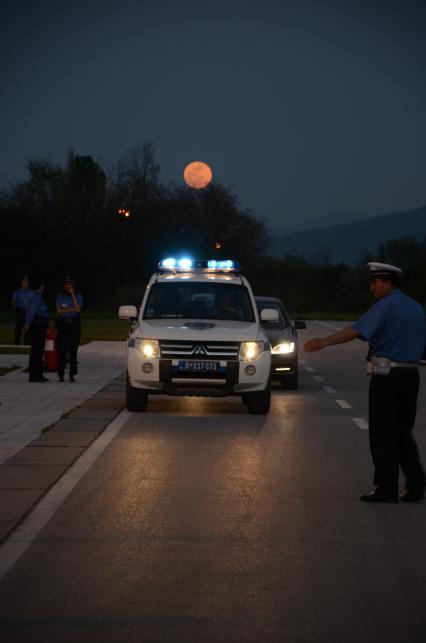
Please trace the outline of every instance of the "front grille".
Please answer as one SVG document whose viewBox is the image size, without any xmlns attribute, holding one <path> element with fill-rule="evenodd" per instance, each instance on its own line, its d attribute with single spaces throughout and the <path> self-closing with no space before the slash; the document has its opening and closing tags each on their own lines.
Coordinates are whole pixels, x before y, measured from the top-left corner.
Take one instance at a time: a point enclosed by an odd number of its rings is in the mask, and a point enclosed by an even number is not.
<svg viewBox="0 0 426 643">
<path fill-rule="evenodd" d="M 211 342 L 194 342 L 182 340 L 164 340 L 159 342 L 161 357 L 171 359 L 177 359 L 216 360 L 237 360 L 239 355 L 240 345 L 238 342 L 215 341 Z"/>
</svg>

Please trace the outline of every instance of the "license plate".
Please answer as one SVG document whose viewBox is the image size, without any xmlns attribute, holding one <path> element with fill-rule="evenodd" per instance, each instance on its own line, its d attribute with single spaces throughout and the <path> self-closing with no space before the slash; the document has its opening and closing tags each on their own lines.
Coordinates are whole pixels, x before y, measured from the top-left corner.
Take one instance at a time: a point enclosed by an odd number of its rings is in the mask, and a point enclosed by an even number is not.
<svg viewBox="0 0 426 643">
<path fill-rule="evenodd" d="M 220 365 L 220 362 L 210 361 L 188 361 L 180 360 L 178 366 L 178 370 L 182 372 L 190 372 L 213 373 L 224 373 L 226 369 Z"/>
</svg>

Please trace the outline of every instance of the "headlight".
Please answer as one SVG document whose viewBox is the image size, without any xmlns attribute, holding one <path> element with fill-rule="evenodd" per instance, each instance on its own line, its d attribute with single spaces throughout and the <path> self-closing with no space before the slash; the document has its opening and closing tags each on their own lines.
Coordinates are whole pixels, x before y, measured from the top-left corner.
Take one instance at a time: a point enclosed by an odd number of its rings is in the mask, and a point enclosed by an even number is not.
<svg viewBox="0 0 426 643">
<path fill-rule="evenodd" d="M 275 354 L 286 354 L 293 353 L 295 349 L 295 343 L 293 342 L 284 342 L 282 343 L 272 347 L 272 353 Z"/>
<path fill-rule="evenodd" d="M 254 341 L 252 342 L 242 342 L 240 348 L 239 359 L 243 361 L 253 361 L 257 359 L 257 358 L 264 349 L 264 341 Z"/>
<path fill-rule="evenodd" d="M 135 345 L 137 349 L 143 357 L 148 359 L 155 358 L 159 357 L 160 353 L 158 340 L 144 339 L 135 339 Z"/>
</svg>

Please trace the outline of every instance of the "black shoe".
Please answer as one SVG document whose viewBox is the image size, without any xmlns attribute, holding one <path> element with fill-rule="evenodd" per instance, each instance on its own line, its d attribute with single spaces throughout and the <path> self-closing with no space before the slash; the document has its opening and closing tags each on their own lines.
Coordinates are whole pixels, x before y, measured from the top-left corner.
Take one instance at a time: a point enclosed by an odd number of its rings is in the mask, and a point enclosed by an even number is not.
<svg viewBox="0 0 426 643">
<path fill-rule="evenodd" d="M 398 503 L 399 501 L 398 495 L 390 495 L 382 493 L 376 489 L 368 493 L 360 495 L 360 500 L 364 502 L 377 503 Z"/>
<path fill-rule="evenodd" d="M 71 382 L 75 383 L 77 381 L 75 380 L 73 375 L 70 375 L 69 378 L 69 382 Z"/>
<path fill-rule="evenodd" d="M 29 373 L 29 368 L 27 367 L 23 369 L 22 372 L 25 373 Z"/>
<path fill-rule="evenodd" d="M 34 382 L 39 383 L 47 382 L 49 381 L 48 378 L 42 377 L 38 378 L 31 378 L 27 381 L 34 383 Z"/>
<path fill-rule="evenodd" d="M 64 377 L 63 375 L 59 375 L 58 378 L 59 382 L 64 382 Z"/>
<path fill-rule="evenodd" d="M 401 495 L 400 498 L 401 502 L 410 503 L 414 503 L 422 501 L 425 497 L 424 495 L 424 491 L 418 492 L 408 491 Z"/>
</svg>

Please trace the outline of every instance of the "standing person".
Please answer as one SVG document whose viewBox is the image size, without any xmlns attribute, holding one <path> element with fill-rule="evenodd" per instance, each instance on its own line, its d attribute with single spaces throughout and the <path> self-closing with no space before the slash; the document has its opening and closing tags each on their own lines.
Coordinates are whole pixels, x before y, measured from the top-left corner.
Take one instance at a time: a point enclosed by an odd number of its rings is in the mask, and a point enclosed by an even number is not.
<svg viewBox="0 0 426 643">
<path fill-rule="evenodd" d="M 20 345 L 22 331 L 25 325 L 25 311 L 28 298 L 30 293 L 28 276 L 24 276 L 20 283 L 20 288 L 14 291 L 12 298 L 12 304 L 14 308 L 15 316 L 15 324 L 14 341 L 15 345 Z M 24 333 L 24 344 L 28 344 L 28 338 L 26 333 Z"/>
<path fill-rule="evenodd" d="M 360 500 L 367 502 L 398 502 L 399 466 L 406 477 L 406 492 L 400 497 L 403 502 L 418 502 L 424 498 L 426 479 L 412 431 L 415 422 L 419 381 L 418 365 L 425 343 L 425 319 L 421 306 L 398 289 L 400 269 L 392 265 L 373 262 L 367 264 L 371 278 L 370 289 L 375 301 L 374 305 L 356 322 L 338 332 L 322 338 L 316 338 L 304 343 L 305 351 L 313 352 L 332 345 L 348 342 L 357 338 L 369 342 L 369 354 L 371 358 L 371 377 L 369 389 L 369 428 L 370 448 L 374 466 L 374 489 L 369 493 L 361 495 Z"/>
<path fill-rule="evenodd" d="M 56 301 L 56 307 L 59 317 L 57 326 L 58 328 L 58 376 L 60 381 L 64 382 L 64 374 L 67 351 L 69 351 L 70 366 L 69 377 L 69 382 L 76 382 L 74 377 L 77 373 L 77 353 L 81 335 L 81 326 L 80 313 L 83 302 L 82 294 L 75 292 L 73 281 L 70 277 L 65 277 L 63 291 L 58 294 Z"/>
<path fill-rule="evenodd" d="M 43 293 L 45 285 L 43 280 L 39 280 L 34 283 L 35 288 L 28 299 L 26 307 L 24 332 L 29 332 L 30 342 L 31 346 L 29 362 L 29 382 L 45 382 L 49 380 L 43 376 L 43 359 L 45 342 L 45 338 L 48 326 L 49 314 L 47 305 L 43 298 Z"/>
</svg>

